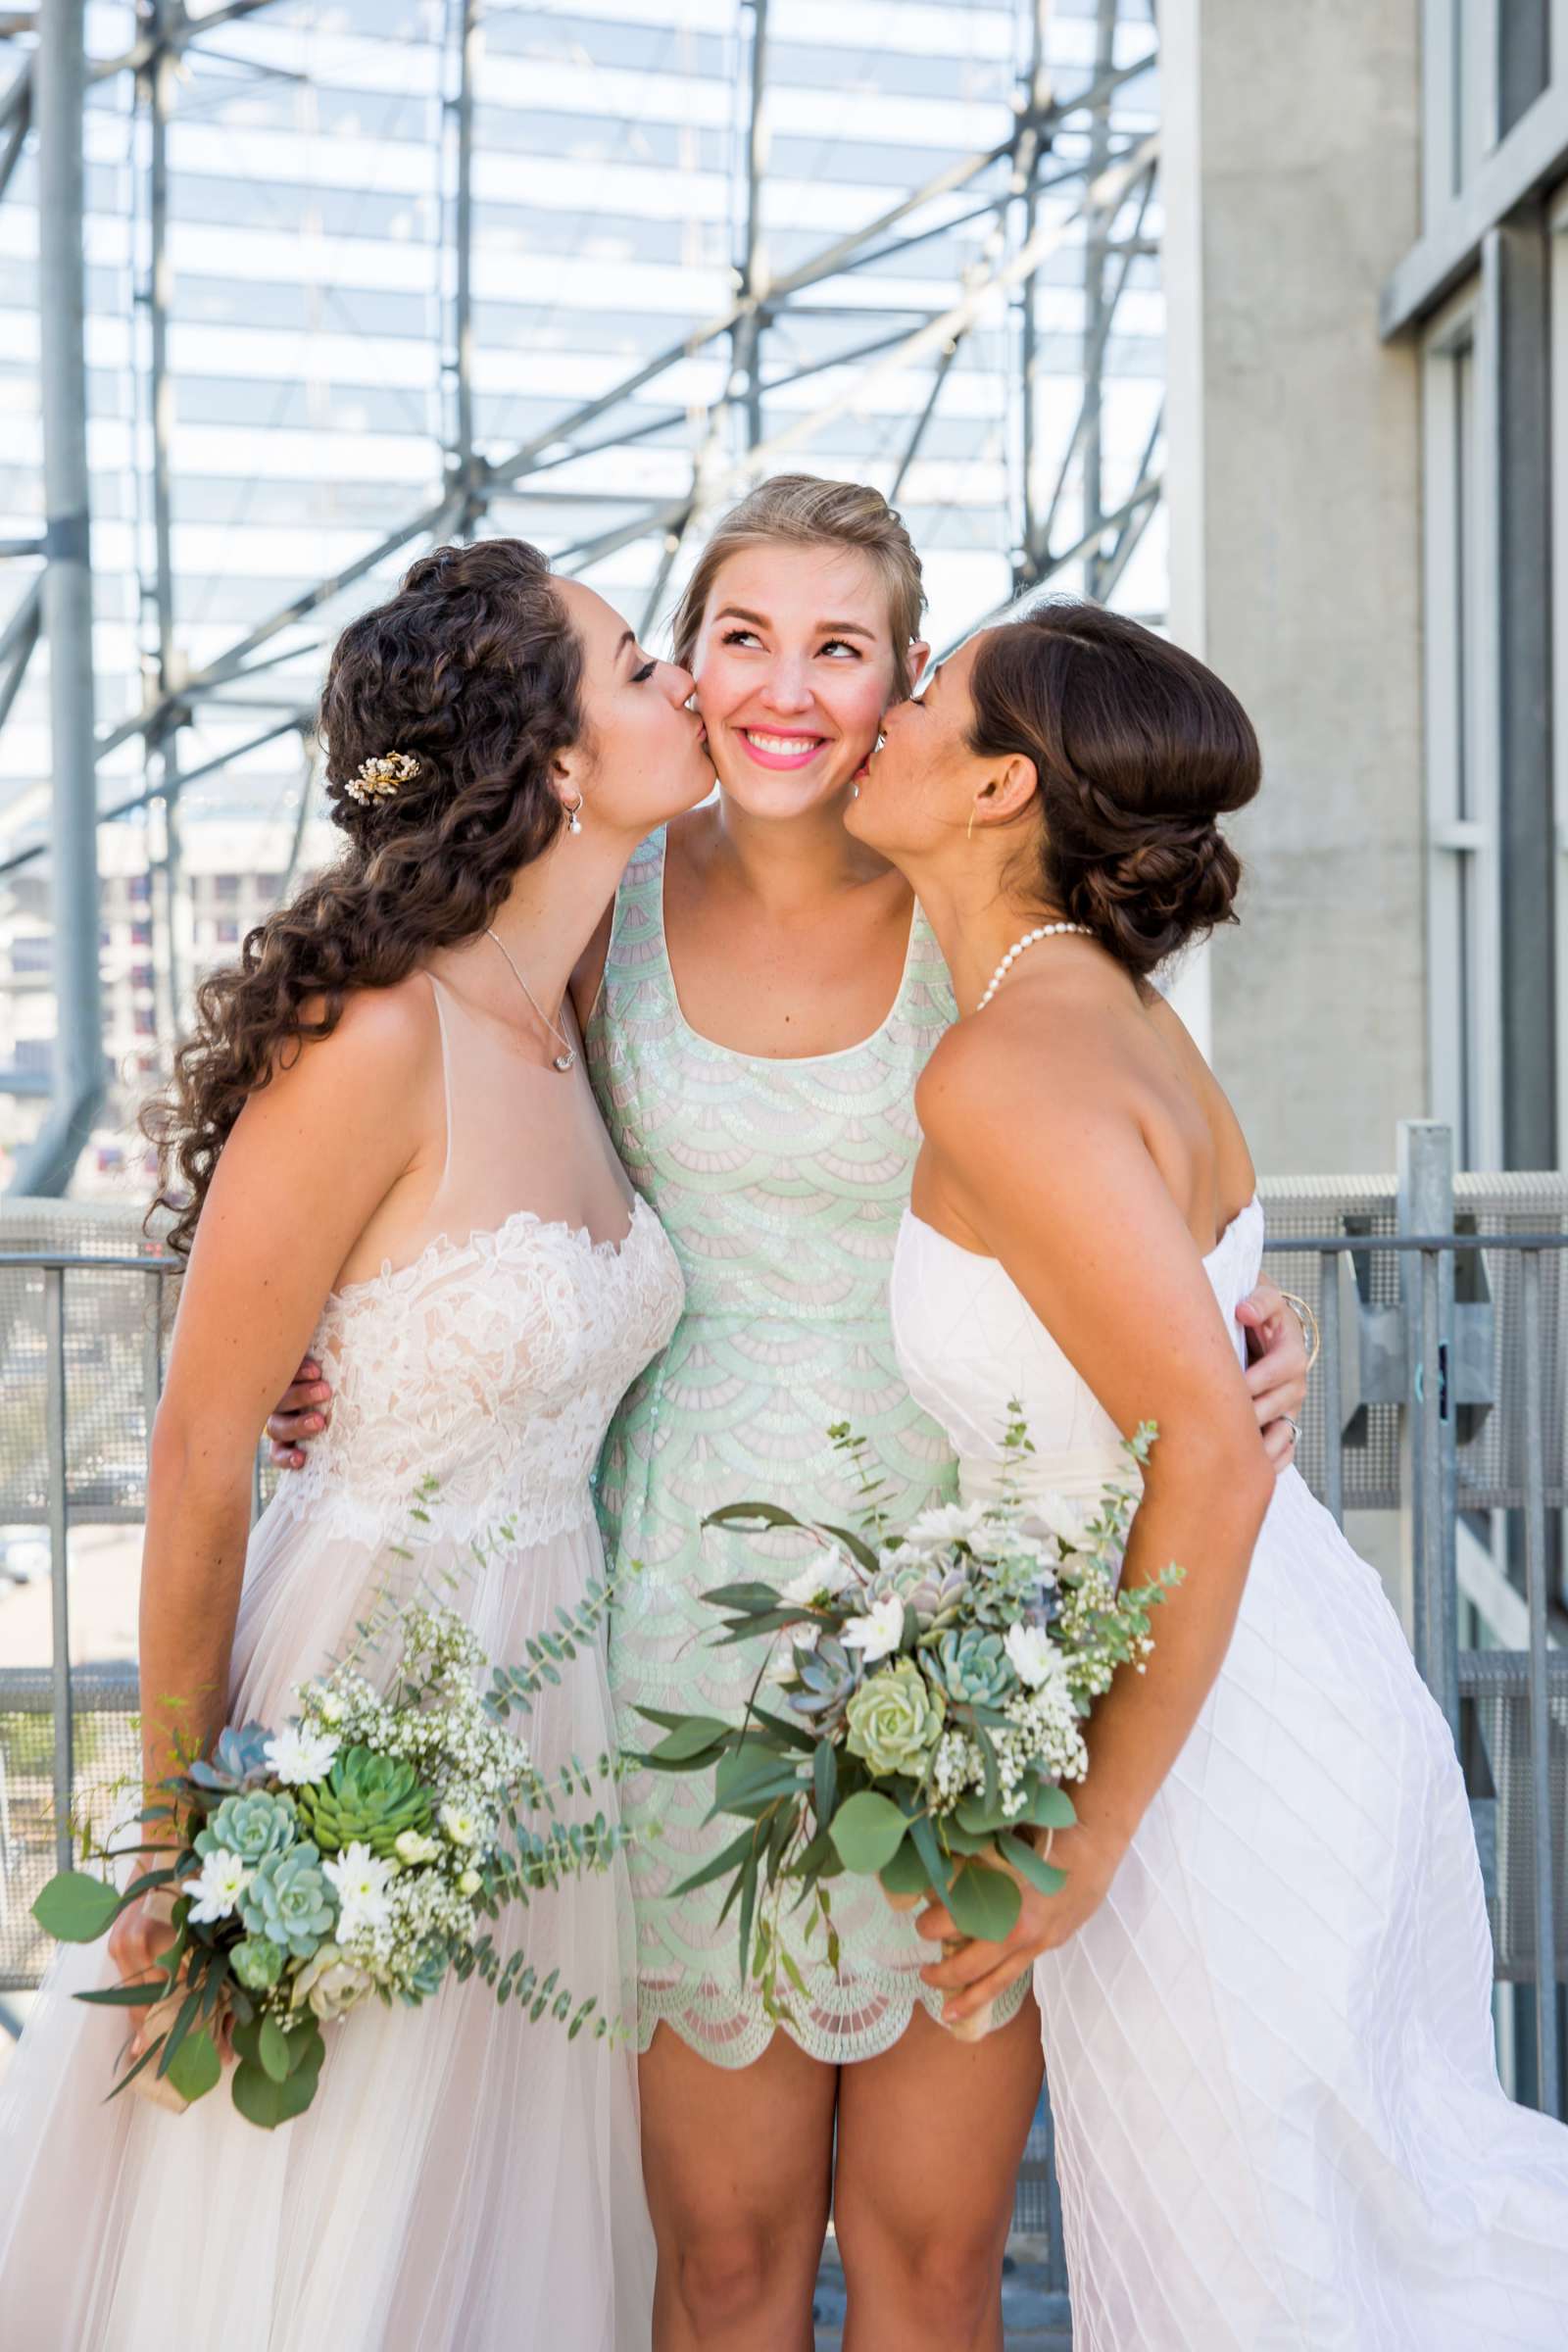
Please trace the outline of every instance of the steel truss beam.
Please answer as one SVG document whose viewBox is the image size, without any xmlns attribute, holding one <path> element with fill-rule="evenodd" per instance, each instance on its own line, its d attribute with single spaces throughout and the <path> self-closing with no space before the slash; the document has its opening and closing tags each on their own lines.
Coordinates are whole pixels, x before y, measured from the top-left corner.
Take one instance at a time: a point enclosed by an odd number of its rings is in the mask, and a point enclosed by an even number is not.
<svg viewBox="0 0 1568 2352">
<path fill-rule="evenodd" d="M 145 592 L 149 690 L 145 707 L 96 738 L 97 758 L 138 738 L 145 748 L 142 789 L 99 814 L 99 821 L 153 808 L 166 827 L 159 920 L 168 974 L 161 1027 L 179 1025 L 177 808 L 186 789 L 242 755 L 234 752 L 182 770 L 178 746 L 199 708 L 241 698 L 281 713 L 243 752 L 309 726 L 295 694 L 251 684 L 316 649 L 297 635 L 310 618 L 417 543 L 471 534 L 502 506 L 536 498 L 633 508 L 634 512 L 556 552 L 562 566 L 583 571 L 639 539 L 661 543 L 642 621 L 651 626 L 690 535 L 715 507 L 815 438 L 898 372 L 929 368 L 925 397 L 888 466 L 892 496 L 905 493 L 967 336 L 1007 305 L 1016 318 L 1018 438 L 1013 445 L 1014 588 L 1021 593 L 1087 558 L 1092 582 L 1108 595 L 1136 549 L 1158 496 L 1155 428 L 1133 493 L 1102 514 L 1099 450 L 1100 384 L 1119 300 L 1139 257 L 1158 249 L 1144 233 L 1157 155 L 1153 140 L 1130 145 L 1111 126 L 1117 94 L 1153 65 L 1153 56 L 1115 66 L 1116 0 L 1098 0 L 1096 68 L 1087 87 L 1063 96 L 1051 87 L 1046 70 L 1049 0 L 1033 0 L 1027 57 L 1008 137 L 953 165 L 776 277 L 767 263 L 768 0 L 746 0 L 750 34 L 742 93 L 741 232 L 733 302 L 503 455 L 487 456 L 476 443 L 472 363 L 473 116 L 483 0 L 445 0 L 441 108 L 443 485 L 440 496 L 396 523 L 359 556 L 286 602 L 199 669 L 187 669 L 175 645 L 168 356 L 167 139 L 173 65 L 196 38 L 261 12 L 272 0 L 236 0 L 193 22 L 184 0 L 141 0 L 144 29 L 125 54 L 85 68 L 92 81 L 129 71 L 152 125 L 144 308 L 149 364 L 151 556 Z M 1037 408 L 1038 289 L 1044 265 L 1076 235 L 1086 238 L 1085 387 L 1067 453 L 1045 481 Z M 996 226 L 984 260 L 942 313 L 813 305 L 812 293 L 990 218 Z M 676 429 L 690 434 L 691 479 L 683 492 L 656 500 L 578 492 L 545 480 L 612 449 L 631 449 Z M 642 396 L 718 343 L 728 343 L 728 376 L 716 398 L 698 412 L 668 394 L 651 416 Z M 844 319 L 846 348 L 782 367 L 768 366 L 773 329 L 813 314 Z M 33 119 L 34 70 L 29 58 L 0 100 L 0 192 Z M 23 612 L 0 640 L 0 723 L 11 706 L 36 627 Z M 769 396 L 821 375 L 831 379 L 817 405 L 767 433 Z M 1041 198 L 1073 183 L 1083 192 L 1067 220 L 1041 221 Z M 1076 472 L 1081 490 L 1065 544 L 1054 545 Z M 0 864 L 1 876 L 44 854 L 41 847 Z M 1130 230 L 1120 220 L 1130 198 L 1138 207 Z"/>
<path fill-rule="evenodd" d="M 51 0 L 40 28 L 31 100 L 39 133 L 41 376 L 44 423 L 45 564 L 31 621 L 11 624 L 19 666 L 24 638 L 41 623 L 48 642 L 52 775 L 53 975 L 57 1016 L 50 1102 L 41 1129 L 18 1158 L 12 1188 L 21 1193 L 63 1194 L 91 1127 L 104 1094 L 96 853 L 96 781 L 93 736 L 94 676 L 85 391 L 83 221 L 84 0 Z"/>
</svg>

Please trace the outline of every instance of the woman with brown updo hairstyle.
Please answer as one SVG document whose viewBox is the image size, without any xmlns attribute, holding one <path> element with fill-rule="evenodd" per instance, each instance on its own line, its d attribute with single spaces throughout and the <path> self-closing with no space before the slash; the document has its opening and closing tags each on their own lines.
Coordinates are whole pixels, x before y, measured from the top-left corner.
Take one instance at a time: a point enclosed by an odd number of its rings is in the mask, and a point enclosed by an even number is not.
<svg viewBox="0 0 1568 2352">
<path fill-rule="evenodd" d="M 1291 1467 L 1275 1479 L 1245 1385 L 1233 1310 L 1257 1276 L 1265 1238 L 1251 1162 L 1236 1114 L 1150 975 L 1234 914 L 1241 868 L 1218 823 L 1259 790 L 1258 743 L 1237 698 L 1195 658 L 1121 616 L 1055 602 L 969 641 L 888 723 L 846 822 L 910 880 L 944 949 L 960 1015 L 931 1055 L 915 1095 L 923 1140 L 890 1283 L 895 1343 L 911 1394 L 951 1436 L 965 1500 L 1011 1491 L 1092 1507 L 1141 1423 L 1157 1425 L 1122 1571 L 1133 1588 L 1179 1564 L 1146 1669 L 1121 1675 L 1090 1718 L 1076 1821 L 1049 1845 L 1065 1881 L 1050 1895 L 1020 1878 L 1020 1918 L 1006 1942 L 961 1941 L 937 1903 L 918 1926 L 948 1948 L 923 1974 L 956 2024 L 975 2021 L 1032 1973 L 1052 2097 L 1078 2352 L 1204 2352 L 1223 2344 L 1451 2352 L 1505 2345 L 1543 2352 L 1568 2341 L 1568 2131 L 1507 2100 L 1494 2065 L 1491 1937 L 1466 1791 L 1451 1737 L 1377 1578 Z M 1032 1450 L 1007 1468 L 1003 1433 L 1022 1416 Z"/>
<path fill-rule="evenodd" d="M 340 859 L 248 936 L 239 962 L 204 982 L 171 1095 L 155 1113 L 176 1248 L 189 1255 L 152 1450 L 140 1610 L 143 1771 L 149 1792 L 229 1723 L 286 1724 L 294 1689 L 336 1657 L 382 1592 L 416 1589 L 461 1610 L 492 1662 L 523 1665 L 604 1571 L 589 1480 L 614 1403 L 676 1323 L 683 1283 L 659 1220 L 627 1184 L 590 1092 L 566 984 L 630 854 L 653 825 L 702 800 L 712 782 L 686 672 L 645 656 L 617 613 L 519 541 L 438 549 L 337 643 L 320 710 Z M 147 2009 L 81 2006 L 71 1994 L 120 1978 L 140 1985 L 172 1939 L 170 1891 L 146 1892 L 118 1918 L 109 1950 L 70 1950 L 50 1975 L 11 2071 L 0 2133 L 0 2341 L 87 2352 L 139 2352 L 170 2337 L 245 2352 L 647 2352 L 654 2253 L 641 2175 L 635 2058 L 622 2022 L 635 1997 L 630 1887 L 622 1857 L 499 1917 L 497 1948 L 618 2031 L 605 2039 L 507 2012 L 480 1984 L 451 1984 L 416 2010 L 369 2003 L 328 2030 L 322 2082 L 310 2110 L 270 2135 L 244 2122 L 221 2084 L 176 2121 L 138 2091 L 104 2105 L 116 2066 L 149 2032 Z M 602 1648 L 587 1642 L 537 1700 L 526 1727 L 533 1764 L 548 1782 L 615 1747 Z M 336 1386 L 331 1431 L 250 1530 L 254 1455 L 269 1407 L 308 1347 Z M 320 1981 L 325 2015 L 364 1987 L 348 1951 Z M 614 1821 L 615 1788 L 605 1777 L 587 1803 Z"/>
</svg>

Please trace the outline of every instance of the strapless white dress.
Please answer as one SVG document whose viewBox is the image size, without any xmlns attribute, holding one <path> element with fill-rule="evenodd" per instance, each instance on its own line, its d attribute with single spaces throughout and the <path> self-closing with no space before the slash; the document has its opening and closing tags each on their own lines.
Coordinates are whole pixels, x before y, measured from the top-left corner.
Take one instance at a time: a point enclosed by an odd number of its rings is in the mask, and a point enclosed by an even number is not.
<svg viewBox="0 0 1568 2352">
<path fill-rule="evenodd" d="M 1098 1913 L 1035 1970 L 1057 2145 L 1077 2352 L 1271 2352 L 1286 2345 L 1320 2352 L 1560 2352 L 1568 2342 L 1568 2131 L 1508 2101 L 1495 2075 L 1491 2010 L 1491 1945 L 1467 1800 L 1447 1727 L 1424 1687 L 1380 1583 L 1292 1469 L 1283 1476 L 1260 1534 L 1226 1663 Z M 1044 1490 L 1094 1493 L 1119 1460 L 1117 1431 L 998 1261 L 969 1253 L 907 1214 L 895 1259 L 892 1310 L 901 1364 L 917 1400 L 948 1429 L 968 1495 L 993 1488 L 1008 1398 L 1021 1399 L 1036 1449 L 1030 1470 Z M 1264 1218 L 1253 1201 L 1211 1252 L 1206 1267 L 1227 1325 L 1259 1274 Z"/>
</svg>

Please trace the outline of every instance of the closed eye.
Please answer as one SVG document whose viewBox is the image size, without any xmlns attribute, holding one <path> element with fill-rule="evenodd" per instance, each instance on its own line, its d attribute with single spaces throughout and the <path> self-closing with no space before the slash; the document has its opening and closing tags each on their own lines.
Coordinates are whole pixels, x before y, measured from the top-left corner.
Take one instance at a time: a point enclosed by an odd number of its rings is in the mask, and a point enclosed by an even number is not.
<svg viewBox="0 0 1568 2352">
<path fill-rule="evenodd" d="M 632 673 L 632 683 L 640 683 L 647 682 L 653 675 L 658 665 L 657 661 L 651 659 L 641 667 Z"/>
</svg>

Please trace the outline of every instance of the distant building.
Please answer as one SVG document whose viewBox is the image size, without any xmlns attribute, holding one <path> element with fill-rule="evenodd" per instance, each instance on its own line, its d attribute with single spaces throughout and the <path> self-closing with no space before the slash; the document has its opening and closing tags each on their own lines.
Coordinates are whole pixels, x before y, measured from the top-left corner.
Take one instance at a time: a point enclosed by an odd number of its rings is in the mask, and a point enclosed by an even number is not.
<svg viewBox="0 0 1568 2352">
<path fill-rule="evenodd" d="M 85 1197 L 126 1190 L 145 1193 L 146 1152 L 134 1128 L 137 1109 L 165 1066 L 158 1048 L 151 887 L 138 836 L 122 827 L 107 827 L 101 835 L 101 966 L 104 990 L 104 1046 L 109 1093 L 93 1145 L 80 1165 L 75 1190 Z M 243 938 L 277 901 L 292 844 L 292 823 L 215 817 L 188 829 L 180 945 L 183 967 L 194 975 L 236 957 Z M 52 1065 L 54 1023 L 46 888 L 41 878 L 22 885 L 0 933 L 0 1070 L 46 1088 Z M 0 1190 L 10 1154 L 34 1124 L 38 1096 L 0 1094 Z M 313 825 L 304 844 L 306 865 L 325 862 L 334 839 L 329 826 Z"/>
<path fill-rule="evenodd" d="M 1320 1171 L 1392 1166 L 1397 1117 L 1434 1115 L 1453 1127 L 1463 1166 L 1529 1168 L 1560 1165 L 1568 1098 L 1568 11 L 1545 0 L 1368 0 L 1353 8 L 1258 9 L 1250 0 L 1170 0 L 1161 10 L 1170 346 L 1172 626 L 1241 689 L 1260 727 L 1269 773 L 1262 801 L 1236 828 L 1253 874 L 1242 930 L 1216 940 L 1208 961 L 1213 1054 L 1267 1169 Z"/>
</svg>

